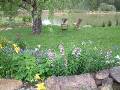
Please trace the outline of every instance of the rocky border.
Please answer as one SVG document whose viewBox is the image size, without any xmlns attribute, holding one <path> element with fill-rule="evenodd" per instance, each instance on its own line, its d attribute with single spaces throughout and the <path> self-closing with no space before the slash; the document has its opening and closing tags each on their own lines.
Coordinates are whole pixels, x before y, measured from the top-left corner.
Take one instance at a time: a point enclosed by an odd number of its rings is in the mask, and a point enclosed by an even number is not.
<svg viewBox="0 0 120 90">
<path fill-rule="evenodd" d="M 57 76 L 59 77 L 53 76 L 49 77 L 45 82 L 47 90 L 120 90 L 120 66 L 116 67 L 113 67 L 113 68 L 100 71 L 99 71 L 96 73 L 91 74 L 89 73 L 79 75 L 69 76 Z M 31 86 L 29 88 L 28 86 L 24 86 L 21 81 L 16 80 L 4 79 L 0 79 L 0 90 L 36 90 L 35 88 Z"/>
</svg>

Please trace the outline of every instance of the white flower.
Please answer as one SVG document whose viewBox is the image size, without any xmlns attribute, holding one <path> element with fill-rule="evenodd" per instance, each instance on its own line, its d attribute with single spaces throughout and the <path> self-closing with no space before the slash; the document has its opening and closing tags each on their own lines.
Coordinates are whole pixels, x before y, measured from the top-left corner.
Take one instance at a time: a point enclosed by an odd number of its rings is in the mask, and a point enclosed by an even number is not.
<svg viewBox="0 0 120 90">
<path fill-rule="evenodd" d="M 81 48 L 75 48 L 72 53 L 72 55 L 75 55 L 75 57 L 79 57 L 81 54 L 81 50 L 82 52 Z"/>
<path fill-rule="evenodd" d="M 60 50 L 61 55 L 65 55 L 65 52 L 63 44 L 60 44 L 58 47 Z"/>
<path fill-rule="evenodd" d="M 120 59 L 120 56 L 118 55 L 117 55 L 113 58 Z"/>
<path fill-rule="evenodd" d="M 109 59 L 112 55 L 112 51 L 110 50 L 106 52 L 106 54 L 105 58 Z"/>
<path fill-rule="evenodd" d="M 38 51 L 40 49 L 36 48 L 35 47 L 35 51 Z"/>
<path fill-rule="evenodd" d="M 47 52 L 47 55 L 50 60 L 54 60 L 56 56 L 56 55 L 50 48 Z"/>
<path fill-rule="evenodd" d="M 84 41 L 83 40 L 81 44 L 83 45 L 86 45 L 86 42 Z"/>
<path fill-rule="evenodd" d="M 42 47 L 40 46 L 42 45 L 37 45 L 38 48 Z"/>
</svg>

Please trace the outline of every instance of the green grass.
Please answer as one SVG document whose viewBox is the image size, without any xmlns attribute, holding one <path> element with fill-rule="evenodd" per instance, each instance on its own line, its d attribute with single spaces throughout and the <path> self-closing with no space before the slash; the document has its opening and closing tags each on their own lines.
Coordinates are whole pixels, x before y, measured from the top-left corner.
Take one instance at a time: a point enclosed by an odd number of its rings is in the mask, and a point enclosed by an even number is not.
<svg viewBox="0 0 120 90">
<path fill-rule="evenodd" d="M 45 27 L 40 35 L 32 35 L 31 29 L 29 28 L 16 28 L 12 30 L 5 31 L 1 31 L 0 33 L 0 37 L 5 37 L 10 40 L 14 40 L 16 36 L 17 32 L 18 33 L 20 34 L 22 39 L 27 43 L 28 47 L 35 47 L 40 44 L 42 48 L 47 49 L 45 48 L 50 48 L 57 49 L 58 45 L 61 43 L 63 43 L 66 49 L 66 50 L 70 50 L 73 46 L 76 46 L 83 47 L 81 43 L 82 42 L 84 41 L 87 42 L 90 40 L 93 41 L 92 45 L 90 46 L 95 46 L 100 48 L 104 48 L 106 49 L 116 47 L 120 47 L 120 27 L 104 27 L 106 28 L 100 27 L 84 28 L 82 28 L 78 31 L 74 30 L 73 28 L 69 28 L 68 30 L 62 32 L 60 29 L 60 27 L 55 26 L 53 27 Z M 89 47 L 89 44 L 88 45 Z"/>
</svg>

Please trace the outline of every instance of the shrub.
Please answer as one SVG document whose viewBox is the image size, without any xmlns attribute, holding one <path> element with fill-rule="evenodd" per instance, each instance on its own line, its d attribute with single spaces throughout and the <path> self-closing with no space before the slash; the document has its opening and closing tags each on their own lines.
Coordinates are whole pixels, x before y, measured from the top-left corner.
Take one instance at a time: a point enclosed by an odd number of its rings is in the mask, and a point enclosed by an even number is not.
<svg viewBox="0 0 120 90">
<path fill-rule="evenodd" d="M 119 26 L 119 21 L 120 20 L 116 19 L 116 26 Z"/>
<path fill-rule="evenodd" d="M 24 16 L 22 19 L 22 20 L 24 23 L 29 22 L 31 22 L 32 18 L 29 16 Z"/>
<path fill-rule="evenodd" d="M 112 23 L 109 19 L 108 24 L 108 26 L 111 27 L 112 25 Z"/>
<path fill-rule="evenodd" d="M 105 27 L 105 23 L 103 21 L 102 26 L 103 27 Z"/>
<path fill-rule="evenodd" d="M 12 76 L 11 72 L 12 74 L 11 66 L 12 68 L 12 65 L 13 61 L 12 63 L 13 57 L 13 49 L 11 48 L 8 47 L 10 46 L 7 46 L 1 49 L 0 50 L 0 77 L 7 78 L 11 78 Z"/>
<path fill-rule="evenodd" d="M 101 3 L 98 9 L 100 11 L 116 11 L 116 9 L 114 5 L 110 5 L 106 3 Z"/>
<path fill-rule="evenodd" d="M 20 39 L 16 39 L 15 42 L 22 50 L 25 50 L 26 48 L 26 42 L 24 40 Z"/>
<path fill-rule="evenodd" d="M 13 74 L 14 78 L 21 80 L 30 82 L 34 81 L 34 77 L 37 72 L 38 72 L 38 68 L 36 62 L 35 57 L 32 56 L 26 53 L 22 54 L 20 54 L 16 56 L 13 57 L 12 68 L 13 66 Z"/>
</svg>

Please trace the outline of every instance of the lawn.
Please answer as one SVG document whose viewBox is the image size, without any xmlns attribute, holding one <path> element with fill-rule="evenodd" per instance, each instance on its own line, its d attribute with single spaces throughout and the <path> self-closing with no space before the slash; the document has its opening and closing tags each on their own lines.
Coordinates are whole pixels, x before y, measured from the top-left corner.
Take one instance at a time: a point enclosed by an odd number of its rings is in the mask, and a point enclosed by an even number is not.
<svg viewBox="0 0 120 90">
<path fill-rule="evenodd" d="M 61 27 L 55 26 L 53 27 L 44 27 L 42 33 L 39 35 L 32 35 L 31 30 L 30 28 L 16 28 L 11 30 L 5 31 L 1 31 L 0 33 L 0 37 L 5 37 L 10 40 L 14 40 L 16 36 L 17 32 L 18 33 L 20 34 L 22 39 L 27 43 L 28 47 L 36 47 L 37 45 L 41 45 L 42 48 L 46 49 L 50 48 L 55 49 L 57 49 L 57 46 L 61 43 L 63 43 L 67 51 L 68 50 L 69 50 L 74 46 L 84 47 L 83 46 L 82 44 L 89 46 L 90 44 L 88 43 L 91 43 L 91 47 L 94 46 L 98 47 L 99 48 L 103 48 L 107 49 L 109 48 L 120 47 L 120 38 L 119 40 L 120 34 L 120 27 L 99 27 L 85 28 L 81 28 L 81 29 L 77 31 L 75 30 L 71 27 L 69 27 L 69 29 L 65 31 L 61 31 L 60 28 Z"/>
</svg>

